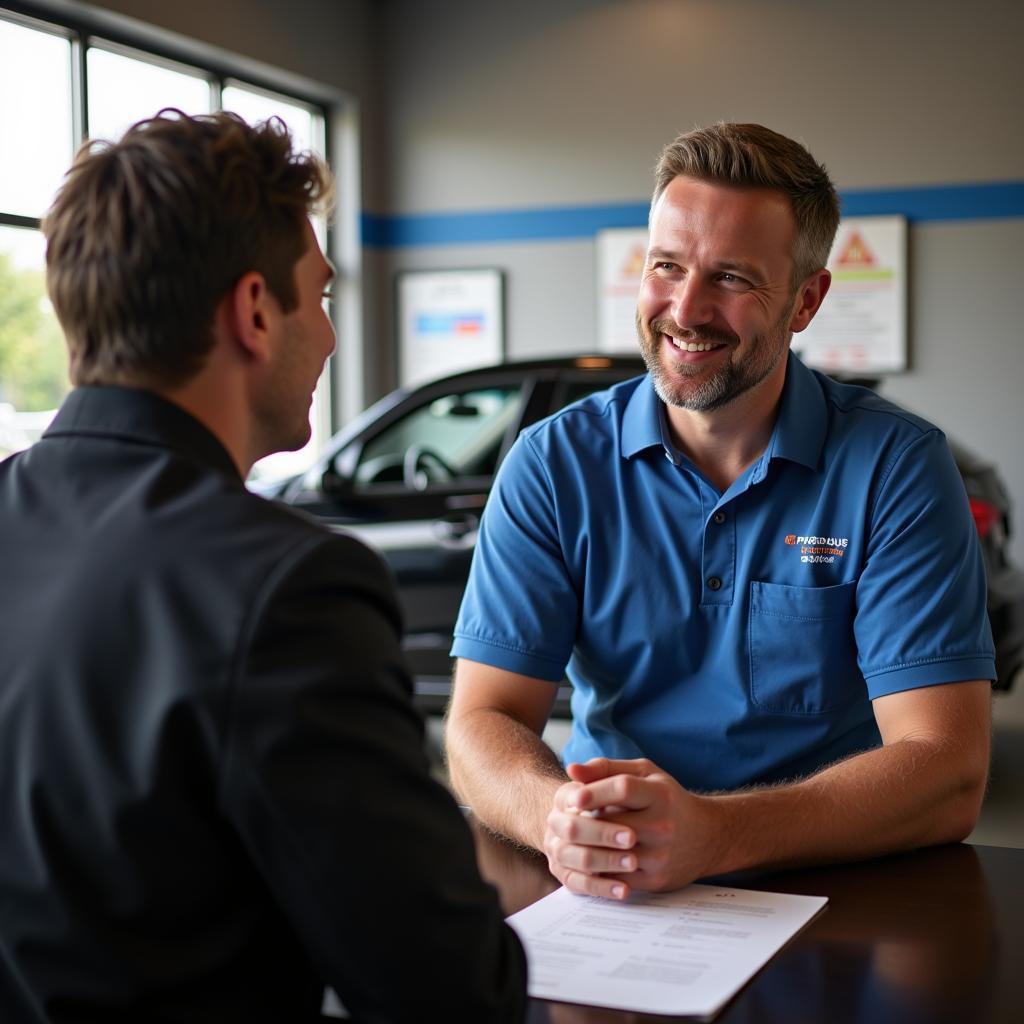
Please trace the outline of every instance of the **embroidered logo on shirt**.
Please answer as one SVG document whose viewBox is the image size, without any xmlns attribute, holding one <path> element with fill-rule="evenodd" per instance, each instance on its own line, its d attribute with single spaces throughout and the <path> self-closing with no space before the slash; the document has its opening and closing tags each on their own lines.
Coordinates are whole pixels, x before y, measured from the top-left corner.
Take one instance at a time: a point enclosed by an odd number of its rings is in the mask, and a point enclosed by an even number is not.
<svg viewBox="0 0 1024 1024">
<path fill-rule="evenodd" d="M 846 537 L 789 534 L 784 537 L 785 545 L 799 548 L 801 563 L 814 564 L 833 564 L 844 557 L 849 541 Z"/>
</svg>

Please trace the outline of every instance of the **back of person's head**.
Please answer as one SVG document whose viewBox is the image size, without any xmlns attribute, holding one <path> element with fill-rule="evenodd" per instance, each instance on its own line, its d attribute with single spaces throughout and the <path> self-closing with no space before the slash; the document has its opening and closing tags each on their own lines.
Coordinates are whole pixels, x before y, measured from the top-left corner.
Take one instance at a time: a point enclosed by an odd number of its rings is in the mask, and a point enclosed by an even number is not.
<svg viewBox="0 0 1024 1024">
<path fill-rule="evenodd" d="M 258 271 L 286 314 L 298 304 L 293 268 L 306 247 L 305 225 L 308 214 L 331 203 L 333 188 L 329 170 L 312 154 L 294 152 L 288 130 L 277 118 L 251 127 L 234 114 L 221 113 L 191 117 L 172 109 L 132 126 L 118 142 L 89 141 L 82 145 L 44 222 L 48 290 L 69 347 L 69 374 L 74 385 L 119 384 L 177 386 L 199 371 L 212 345 L 214 312 L 221 299 L 246 272 Z"/>
<path fill-rule="evenodd" d="M 655 170 L 655 188 L 652 202 L 656 202 L 672 180 L 679 176 L 731 187 L 772 189 L 786 195 L 791 205 L 797 231 L 794 249 L 794 281 L 799 281 L 826 265 L 840 217 L 838 196 L 826 170 L 803 145 L 761 125 L 722 122 L 709 127 L 695 129 L 680 135 L 662 151 Z"/>
</svg>

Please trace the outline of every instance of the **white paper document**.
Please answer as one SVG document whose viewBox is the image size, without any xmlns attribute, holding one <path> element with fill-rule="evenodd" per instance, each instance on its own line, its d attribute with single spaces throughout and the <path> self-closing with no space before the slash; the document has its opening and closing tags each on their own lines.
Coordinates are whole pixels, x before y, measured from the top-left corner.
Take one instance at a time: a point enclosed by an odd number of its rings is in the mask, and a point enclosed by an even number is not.
<svg viewBox="0 0 1024 1024">
<path fill-rule="evenodd" d="M 770 893 L 695 883 L 676 892 L 656 894 L 634 893 L 625 903 L 574 894 L 563 887 L 507 919 L 525 945 L 529 969 L 528 994 L 537 998 L 644 1012 L 709 1018 L 719 1011 L 743 984 L 826 905 L 825 897 Z"/>
</svg>

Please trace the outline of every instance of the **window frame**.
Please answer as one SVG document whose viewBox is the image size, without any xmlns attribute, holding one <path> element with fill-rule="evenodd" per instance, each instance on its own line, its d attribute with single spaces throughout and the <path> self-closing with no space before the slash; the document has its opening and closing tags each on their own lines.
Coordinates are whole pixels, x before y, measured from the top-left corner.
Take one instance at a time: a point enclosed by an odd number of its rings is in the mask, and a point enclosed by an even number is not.
<svg viewBox="0 0 1024 1024">
<path fill-rule="evenodd" d="M 0 19 L 70 41 L 72 153 L 88 138 L 88 90 L 87 53 L 91 45 L 187 73 L 196 73 L 209 83 L 211 109 L 219 111 L 225 86 L 234 85 L 275 96 L 306 108 L 320 118 L 320 136 L 323 146 L 322 156 L 333 168 L 335 153 L 334 122 L 338 115 L 338 100 L 305 89 L 292 73 L 282 70 L 279 77 L 250 66 L 244 57 L 235 61 L 208 44 L 162 38 L 169 33 L 142 25 L 135 29 L 120 24 L 121 18 L 113 13 L 73 9 L 65 4 L 38 4 L 16 0 L 0 0 Z M 323 397 L 318 414 L 322 435 L 320 451 L 338 428 L 338 392 L 333 356 L 323 374 Z M 40 231 L 42 218 L 8 212 L 0 205 L 0 225 Z M 337 229 L 332 218 L 326 225 L 326 253 L 333 254 L 338 243 Z M 331 303 L 329 314 L 337 332 L 339 321 L 345 318 L 336 301 Z M 338 285 L 342 285 L 347 269 L 344 265 L 338 267 Z"/>
</svg>

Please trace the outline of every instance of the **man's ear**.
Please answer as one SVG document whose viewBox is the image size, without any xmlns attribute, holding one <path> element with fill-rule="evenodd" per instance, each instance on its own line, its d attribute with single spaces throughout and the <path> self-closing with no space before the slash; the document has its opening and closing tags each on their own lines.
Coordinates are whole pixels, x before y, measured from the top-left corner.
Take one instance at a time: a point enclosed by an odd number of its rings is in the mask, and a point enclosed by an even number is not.
<svg viewBox="0 0 1024 1024">
<path fill-rule="evenodd" d="M 280 315 L 276 300 L 270 292 L 265 279 L 259 272 L 251 271 L 240 277 L 224 299 L 224 309 L 232 335 L 249 357 L 257 361 L 265 361 L 270 355 L 270 330 L 275 316 Z"/>
<path fill-rule="evenodd" d="M 801 284 L 798 290 L 798 295 L 789 326 L 789 330 L 793 332 L 803 331 L 809 324 L 817 312 L 829 289 L 831 282 L 831 274 L 826 268 L 814 273 Z"/>
</svg>

